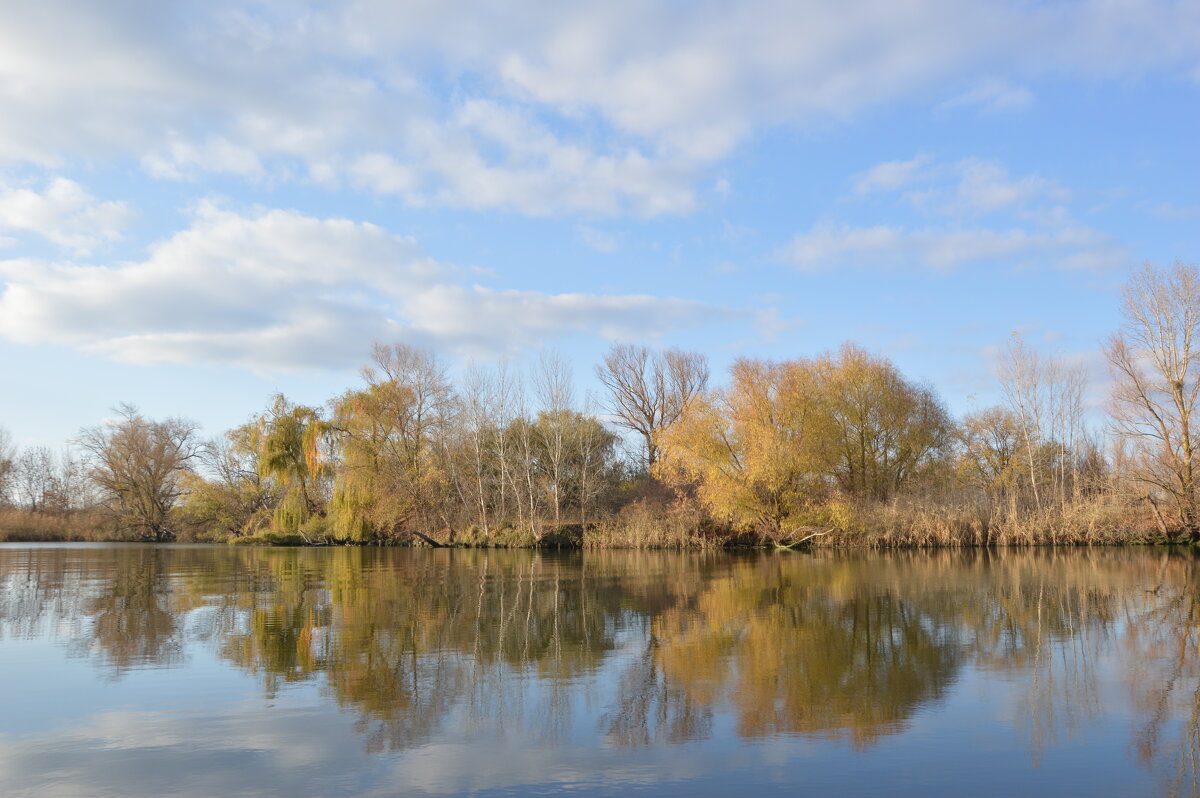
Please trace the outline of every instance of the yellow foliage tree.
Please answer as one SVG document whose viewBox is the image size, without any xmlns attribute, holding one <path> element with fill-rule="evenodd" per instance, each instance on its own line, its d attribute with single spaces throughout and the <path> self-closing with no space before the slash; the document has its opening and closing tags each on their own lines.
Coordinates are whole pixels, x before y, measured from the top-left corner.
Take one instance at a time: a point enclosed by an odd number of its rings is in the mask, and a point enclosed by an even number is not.
<svg viewBox="0 0 1200 798">
<path fill-rule="evenodd" d="M 857 498 L 886 502 L 924 467 L 947 454 L 953 439 L 953 424 L 932 388 L 906 379 L 890 360 L 871 354 L 853 344 L 846 344 L 835 354 L 822 357 L 817 366 L 823 399 L 829 409 L 828 420 L 832 427 L 831 447 L 828 451 L 829 471 L 844 492 Z"/>
<path fill-rule="evenodd" d="M 364 370 L 366 388 L 348 392 L 334 404 L 334 427 L 339 434 L 341 463 L 331 506 L 331 519 L 335 535 L 341 539 L 364 540 L 391 538 L 404 531 L 421 536 L 434 524 L 450 526 L 443 511 L 449 484 L 444 461 L 446 428 L 453 411 L 453 393 L 441 368 L 431 354 L 400 344 L 392 347 L 377 346 L 374 353 L 375 367 Z"/>
<path fill-rule="evenodd" d="M 659 478 L 678 486 L 695 485 L 699 500 L 716 518 L 739 528 L 775 536 L 803 524 L 807 512 L 828 493 L 829 483 L 823 472 L 830 428 L 828 408 L 821 396 L 817 369 L 812 361 L 798 360 L 783 362 L 741 359 L 732 366 L 730 386 L 701 395 L 689 403 L 677 422 L 662 433 L 662 456 L 654 469 Z"/>
<path fill-rule="evenodd" d="M 678 421 L 660 433 L 662 459 L 653 472 L 676 487 L 693 486 L 700 501 L 718 521 L 773 537 L 828 518 L 832 507 L 827 501 L 835 491 L 855 499 L 886 501 L 920 471 L 948 454 L 954 427 L 931 388 L 906 380 L 892 363 L 849 344 L 833 355 L 780 362 L 742 359 L 733 364 L 729 386 L 702 394 L 688 404 Z"/>
</svg>

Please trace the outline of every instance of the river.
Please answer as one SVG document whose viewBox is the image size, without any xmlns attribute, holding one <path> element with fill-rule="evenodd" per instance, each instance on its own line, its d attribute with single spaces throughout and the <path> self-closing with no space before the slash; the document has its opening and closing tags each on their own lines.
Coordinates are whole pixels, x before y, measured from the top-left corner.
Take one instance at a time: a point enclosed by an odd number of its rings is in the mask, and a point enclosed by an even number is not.
<svg viewBox="0 0 1200 798">
<path fill-rule="evenodd" d="M 1189 554 L 1118 548 L 779 553 L 449 550 L 349 548 L 295 549 L 201 546 L 4 544 L 0 557 L 0 796 L 426 795 L 610 794 L 699 795 L 1200 795 L 1200 562 Z"/>
</svg>

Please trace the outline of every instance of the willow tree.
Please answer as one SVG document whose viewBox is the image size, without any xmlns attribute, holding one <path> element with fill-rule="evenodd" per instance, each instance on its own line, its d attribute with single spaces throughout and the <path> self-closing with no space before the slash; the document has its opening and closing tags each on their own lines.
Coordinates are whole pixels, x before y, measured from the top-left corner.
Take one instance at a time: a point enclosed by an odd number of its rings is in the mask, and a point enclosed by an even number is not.
<svg viewBox="0 0 1200 798">
<path fill-rule="evenodd" d="M 1007 408 L 993 407 L 965 415 L 956 429 L 959 452 L 956 465 L 957 476 L 964 484 L 980 491 L 992 505 L 997 505 L 1010 496 L 1016 484 L 1021 455 L 1022 429 L 1019 418 Z"/>
<path fill-rule="evenodd" d="M 1152 503 L 1161 523 L 1165 525 L 1158 503 L 1161 498 L 1168 506 L 1174 533 L 1181 530 L 1192 542 L 1200 542 L 1200 502 L 1198 498 L 1200 427 L 1200 273 L 1194 265 L 1177 264 L 1170 270 L 1158 270 L 1147 264 L 1124 286 L 1122 309 L 1126 321 L 1104 349 L 1114 377 L 1112 414 L 1116 431 L 1133 451 L 1132 478 L 1146 490 L 1145 498 Z"/>
<path fill-rule="evenodd" d="M 455 411 L 453 391 L 441 365 L 431 353 L 403 344 L 374 347 L 373 365 L 363 370 L 366 387 L 346 393 L 334 403 L 333 427 L 337 434 L 342 463 L 334 491 L 331 515 L 336 535 L 358 540 L 392 537 L 405 532 L 425 538 L 433 525 L 454 528 L 449 514 L 446 435 Z"/>
<path fill-rule="evenodd" d="M 852 344 L 846 344 L 834 355 L 827 355 L 818 362 L 823 400 L 828 408 L 833 437 L 828 453 L 830 473 L 843 491 L 853 496 L 880 501 L 887 501 L 923 468 L 946 455 L 952 440 L 953 424 L 932 388 L 909 380 L 886 358 L 875 356 Z"/>
<path fill-rule="evenodd" d="M 172 538 L 171 512 L 182 492 L 181 477 L 190 468 L 197 453 L 196 426 L 191 422 L 176 418 L 159 421 L 144 418 L 134 405 L 122 404 L 117 409 L 117 416 L 105 424 L 82 430 L 77 441 L 87 455 L 91 478 L 101 492 L 105 505 L 113 515 L 121 529 L 134 532 L 140 537 L 161 541 Z"/>
<path fill-rule="evenodd" d="M 280 393 L 274 397 L 271 408 L 257 421 L 258 430 L 255 437 L 260 447 L 257 466 L 260 476 L 274 480 L 278 487 L 279 499 L 274 512 L 275 525 L 283 531 L 296 532 L 308 519 L 324 514 L 326 493 L 325 488 L 333 467 L 328 444 L 328 426 L 317 409 L 291 403 Z"/>
<path fill-rule="evenodd" d="M 736 527 L 773 535 L 804 524 L 806 513 L 827 493 L 829 485 L 825 472 L 831 421 L 822 397 L 818 370 L 810 360 L 780 362 L 740 359 L 731 368 L 731 383 L 726 387 L 701 394 L 687 405 L 677 422 L 663 432 L 661 456 L 654 473 L 675 486 L 693 486 L 704 506 L 717 518 Z"/>
</svg>

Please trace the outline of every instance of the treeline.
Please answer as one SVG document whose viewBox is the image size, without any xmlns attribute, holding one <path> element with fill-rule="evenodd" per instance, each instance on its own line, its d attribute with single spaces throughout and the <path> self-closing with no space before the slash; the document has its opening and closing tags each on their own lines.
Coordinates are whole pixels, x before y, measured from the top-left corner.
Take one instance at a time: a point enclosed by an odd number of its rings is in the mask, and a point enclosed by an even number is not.
<svg viewBox="0 0 1200 798">
<path fill-rule="evenodd" d="M 320 406 L 300 405 L 279 394 L 260 414 L 216 440 L 203 441 L 190 421 L 145 419 L 133 406 L 122 406 L 115 421 L 81 431 L 69 453 L 57 456 L 41 448 L 17 452 L 0 437 L 0 495 L 8 509 L 0 522 L 11 537 L 55 537 L 54 530 L 155 540 L 180 538 L 320 542 L 534 545 L 712 546 L 734 543 L 990 544 L 1200 538 L 1194 417 L 1200 386 L 1193 369 L 1200 350 L 1200 278 L 1195 267 L 1179 265 L 1169 271 L 1145 267 L 1124 291 L 1125 326 L 1104 347 L 1114 376 L 1110 424 L 1089 427 L 1083 366 L 1033 352 L 1016 336 L 1005 346 L 998 371 L 1004 403 L 954 419 L 932 387 L 905 376 L 887 359 L 850 344 L 817 357 L 778 361 L 737 359 L 724 382 L 713 384 L 704 355 L 617 344 L 595 369 L 604 395 L 576 397 L 571 367 L 557 355 L 545 355 L 531 372 L 470 367 L 456 384 L 434 354 L 403 344 L 377 345 L 360 385 Z"/>
</svg>

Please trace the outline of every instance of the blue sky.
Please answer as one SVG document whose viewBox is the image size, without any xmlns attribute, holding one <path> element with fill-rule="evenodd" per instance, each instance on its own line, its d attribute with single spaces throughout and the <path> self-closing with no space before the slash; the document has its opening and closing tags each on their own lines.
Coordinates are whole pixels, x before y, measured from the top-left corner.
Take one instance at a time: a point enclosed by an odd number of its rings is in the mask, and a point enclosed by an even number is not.
<svg viewBox="0 0 1200 798">
<path fill-rule="evenodd" d="M 956 413 L 997 401 L 991 361 L 1014 330 L 1035 348 L 1088 364 L 1096 406 L 1106 391 L 1100 344 L 1119 324 L 1119 288 L 1131 267 L 1195 260 L 1200 249 L 1200 3 L 1157 0 L 998 2 L 855 0 L 839 2 L 341 2 L 71 3 L 46 0 L 0 9 L 0 422 L 20 443 L 57 445 L 127 400 L 153 416 L 185 415 L 214 435 L 262 408 L 273 391 L 318 404 L 353 385 L 374 340 L 407 341 L 435 349 L 451 363 L 530 362 L 549 347 L 573 360 L 580 392 L 595 388 L 591 367 L 614 340 L 708 352 L 718 374 L 739 354 L 777 358 L 814 355 L 850 339 L 891 357 L 909 375 L 932 382 Z"/>
</svg>

